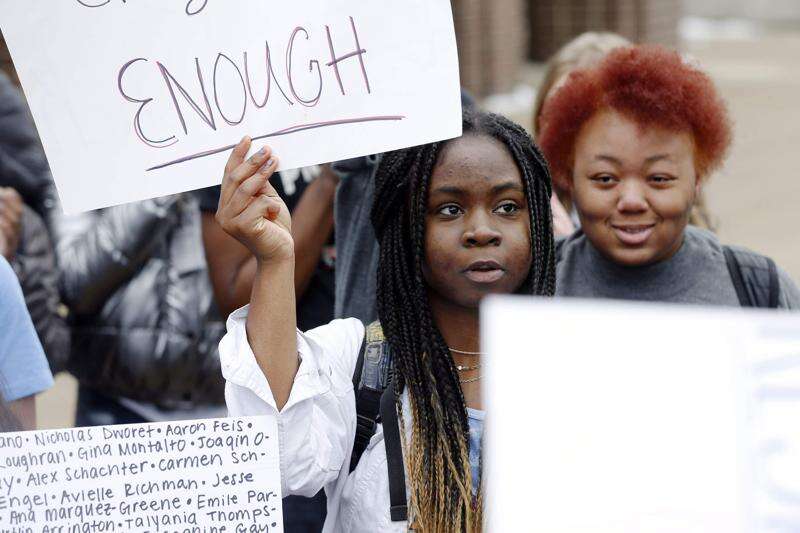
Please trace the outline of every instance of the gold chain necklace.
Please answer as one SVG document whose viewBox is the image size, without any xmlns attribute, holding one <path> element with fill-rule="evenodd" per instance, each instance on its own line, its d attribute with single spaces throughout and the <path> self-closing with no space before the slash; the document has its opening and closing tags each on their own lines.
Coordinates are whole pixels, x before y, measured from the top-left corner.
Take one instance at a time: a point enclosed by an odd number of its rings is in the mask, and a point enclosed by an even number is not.
<svg viewBox="0 0 800 533">
<path fill-rule="evenodd" d="M 464 351 L 453 348 L 448 346 L 448 348 L 452 353 L 461 354 L 459 355 L 479 356 L 484 354 L 481 352 L 476 352 Z"/>
</svg>

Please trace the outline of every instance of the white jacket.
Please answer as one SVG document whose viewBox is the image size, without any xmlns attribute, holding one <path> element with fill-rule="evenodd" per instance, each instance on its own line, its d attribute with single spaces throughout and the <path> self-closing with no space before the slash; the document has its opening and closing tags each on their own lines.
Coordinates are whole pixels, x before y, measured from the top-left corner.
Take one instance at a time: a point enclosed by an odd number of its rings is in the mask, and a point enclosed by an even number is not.
<svg viewBox="0 0 800 533">
<path fill-rule="evenodd" d="M 311 497 L 324 487 L 328 502 L 328 514 L 323 533 L 344 532 L 350 533 L 403 532 L 409 530 L 406 522 L 391 522 L 386 454 L 383 439 L 383 429 L 380 424 L 353 473 L 348 473 L 356 426 L 356 412 L 352 378 L 365 332 L 363 324 L 357 319 L 338 320 L 303 334 L 298 332 L 298 347 L 301 363 L 288 401 L 282 411 L 278 412 L 270 387 L 248 343 L 245 328 L 248 306 L 232 313 L 228 320 L 228 331 L 220 344 L 222 372 L 226 380 L 226 402 L 231 416 L 246 416 L 271 414 L 277 417 L 279 430 L 281 479 L 283 496 L 296 495 Z M 404 415 L 408 421 L 408 402 L 404 401 Z"/>
</svg>

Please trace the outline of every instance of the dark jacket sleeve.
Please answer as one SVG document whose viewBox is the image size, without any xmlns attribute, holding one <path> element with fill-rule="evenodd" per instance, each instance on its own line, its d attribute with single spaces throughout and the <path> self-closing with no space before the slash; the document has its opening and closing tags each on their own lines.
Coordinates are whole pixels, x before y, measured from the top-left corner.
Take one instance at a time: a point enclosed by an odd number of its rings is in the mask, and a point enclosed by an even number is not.
<svg viewBox="0 0 800 533">
<path fill-rule="evenodd" d="M 42 216 L 46 209 L 43 204 L 53 186 L 50 170 L 35 127 L 22 93 L 11 81 L 5 73 L 0 72 L 0 186 L 9 186 L 15 188 L 23 198 L 25 202 Z"/>
<path fill-rule="evenodd" d="M 65 369 L 70 349 L 70 331 L 67 322 L 66 309 L 60 302 L 58 282 L 58 272 L 56 268 L 51 242 L 42 220 L 33 210 L 25 205 L 22 218 L 20 243 L 12 264 L 21 284 L 27 307 L 32 319 L 38 336 L 46 354 L 51 370 L 55 374 Z"/>
<path fill-rule="evenodd" d="M 167 197 L 75 215 L 55 214 L 51 223 L 58 265 L 61 271 L 61 287 L 64 301 L 75 314 L 88 315 L 98 312 L 109 296 L 128 280 L 149 257 L 152 250 L 174 224 L 176 197 Z"/>
</svg>

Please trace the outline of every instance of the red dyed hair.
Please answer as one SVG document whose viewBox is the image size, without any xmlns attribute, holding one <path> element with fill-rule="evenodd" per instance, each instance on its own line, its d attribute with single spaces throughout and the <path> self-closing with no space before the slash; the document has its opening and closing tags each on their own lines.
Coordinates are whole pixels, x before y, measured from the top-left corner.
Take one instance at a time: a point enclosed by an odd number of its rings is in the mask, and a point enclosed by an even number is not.
<svg viewBox="0 0 800 533">
<path fill-rule="evenodd" d="M 550 166 L 554 178 L 563 187 L 569 187 L 576 139 L 584 124 L 600 110 L 611 109 L 628 117 L 643 127 L 654 126 L 678 132 L 692 132 L 697 152 L 695 166 L 699 176 L 706 176 L 723 162 L 732 138 L 732 130 L 726 107 L 710 78 L 698 69 L 687 64 L 678 53 L 659 46 L 645 45 L 619 48 L 609 53 L 603 61 L 593 68 L 573 72 L 566 83 L 549 98 L 542 113 L 542 129 L 538 142 Z"/>
</svg>

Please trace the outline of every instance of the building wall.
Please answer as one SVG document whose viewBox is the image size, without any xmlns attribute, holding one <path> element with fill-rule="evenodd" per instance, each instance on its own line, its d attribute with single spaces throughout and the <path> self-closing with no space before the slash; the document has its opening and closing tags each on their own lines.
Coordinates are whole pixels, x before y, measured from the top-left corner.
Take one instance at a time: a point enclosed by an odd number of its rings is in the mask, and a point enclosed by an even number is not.
<svg viewBox="0 0 800 533">
<path fill-rule="evenodd" d="M 688 15 L 695 16 L 725 18 L 729 17 L 736 18 L 745 18 L 768 21 L 791 21 L 800 22 L 800 1 L 795 0 L 683 0 L 685 10 Z"/>
<path fill-rule="evenodd" d="M 477 97 L 508 91 L 517 83 L 520 66 L 526 59 L 528 45 L 527 0 L 452 0 L 459 52 L 462 86 Z"/>
<path fill-rule="evenodd" d="M 646 42 L 664 44 L 670 46 L 678 46 L 678 24 L 683 12 L 682 0 L 529 0 L 529 16 L 531 35 L 529 54 L 532 59 L 541 61 L 545 60 L 562 46 L 576 36 L 587 31 L 609 31 L 617 33 L 635 42 Z"/>
</svg>

